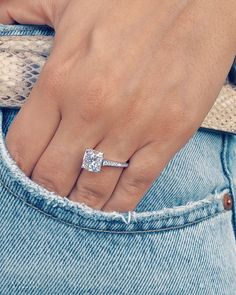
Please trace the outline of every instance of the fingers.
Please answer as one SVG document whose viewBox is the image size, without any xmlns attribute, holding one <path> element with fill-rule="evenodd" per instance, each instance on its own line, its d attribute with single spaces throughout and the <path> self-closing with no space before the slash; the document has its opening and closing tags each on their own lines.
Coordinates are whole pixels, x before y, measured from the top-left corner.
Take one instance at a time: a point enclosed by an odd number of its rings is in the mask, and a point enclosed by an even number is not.
<svg viewBox="0 0 236 295">
<path fill-rule="evenodd" d="M 97 173 L 88 171 L 84 169 L 82 170 L 77 182 L 70 195 L 68 198 L 73 201 L 87 204 L 90 207 L 97 209 L 101 209 L 102 207 L 107 201 L 111 196 L 113 191 L 122 172 L 123 168 L 112 167 L 102 166 L 101 171 Z M 113 138 L 107 138 L 96 146 L 94 148 L 95 150 L 104 152 L 104 158 L 107 159 L 122 162 L 127 162 L 132 154 L 133 150 L 132 144 L 129 144 L 129 141 L 124 139 L 124 142 L 118 142 Z M 127 145 L 123 146 L 125 141 Z"/>
<path fill-rule="evenodd" d="M 32 180 L 48 189 L 48 190 L 53 191 L 62 196 L 67 196 L 73 187 L 79 175 L 81 168 L 83 153 L 87 146 L 94 146 L 100 139 L 97 133 L 89 128 L 84 128 L 79 123 L 75 124 L 70 119 L 62 119 L 59 127 L 53 138 L 37 163 L 31 176 Z M 89 137 L 87 136 L 89 131 Z"/>
<path fill-rule="evenodd" d="M 0 2 L 0 24 L 12 24 L 14 23 L 14 19 L 11 16 L 6 8 L 6 3 L 4 7 L 2 2 Z"/>
<path fill-rule="evenodd" d="M 32 1 L 22 0 L 0 0 L 0 23 L 5 24 L 11 24 L 15 22 L 23 24 L 46 24 L 51 25 L 50 17 L 51 13 L 50 2 L 52 1 L 46 1 L 36 0 Z"/>
<path fill-rule="evenodd" d="M 158 177 L 170 158 L 168 158 L 169 154 L 166 149 L 164 142 L 162 147 L 152 144 L 147 145 L 142 148 L 135 153 L 134 154 L 129 161 L 129 166 L 123 170 L 123 171 L 113 193 L 107 202 L 103 207 L 102 210 L 107 212 L 112 211 L 126 212 L 134 210 L 142 198 L 144 194 L 150 187 L 156 178 Z"/>
<path fill-rule="evenodd" d="M 41 98 L 40 92 L 37 87 L 36 87 L 28 98 L 15 118 L 8 131 L 6 138 L 6 145 L 13 158 L 24 173 L 28 176 L 30 175 L 36 163 L 53 136 L 60 122 L 60 114 L 58 108 L 48 99 Z"/>
</svg>

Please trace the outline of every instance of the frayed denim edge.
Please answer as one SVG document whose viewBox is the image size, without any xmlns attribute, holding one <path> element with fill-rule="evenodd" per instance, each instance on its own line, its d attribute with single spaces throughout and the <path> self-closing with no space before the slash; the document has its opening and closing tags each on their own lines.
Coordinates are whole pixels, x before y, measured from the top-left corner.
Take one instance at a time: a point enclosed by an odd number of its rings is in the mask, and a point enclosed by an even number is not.
<svg viewBox="0 0 236 295">
<path fill-rule="evenodd" d="M 121 213 L 116 211 L 110 212 L 106 212 L 99 210 L 93 209 L 83 203 L 74 202 L 65 197 L 65 198 L 60 196 L 53 192 L 48 191 L 48 190 L 34 182 L 24 174 L 22 170 L 18 167 L 16 163 L 11 156 L 7 149 L 4 138 L 4 135 L 2 131 L 2 120 L 3 115 L 0 109 L 0 153 L 3 161 L 9 171 L 14 177 L 10 177 L 10 182 L 14 183 L 18 183 L 27 189 L 28 192 L 34 194 L 38 195 L 43 196 L 47 203 L 55 203 L 51 206 L 61 206 L 68 209 L 77 210 L 81 211 L 82 215 L 87 215 L 84 217 L 91 217 L 94 215 L 100 219 L 104 220 L 104 218 L 112 220 L 117 219 L 121 220 L 128 225 L 132 221 L 142 221 L 143 218 L 158 218 L 171 215 L 177 216 L 184 213 L 204 206 L 211 203 L 213 201 L 221 200 L 223 195 L 227 192 L 229 192 L 228 188 L 225 189 L 219 192 L 217 190 L 212 194 L 208 195 L 206 198 L 199 201 L 192 201 L 182 206 L 177 206 L 170 208 L 164 208 L 161 210 L 156 211 L 140 212 L 130 211 L 126 213 Z"/>
</svg>

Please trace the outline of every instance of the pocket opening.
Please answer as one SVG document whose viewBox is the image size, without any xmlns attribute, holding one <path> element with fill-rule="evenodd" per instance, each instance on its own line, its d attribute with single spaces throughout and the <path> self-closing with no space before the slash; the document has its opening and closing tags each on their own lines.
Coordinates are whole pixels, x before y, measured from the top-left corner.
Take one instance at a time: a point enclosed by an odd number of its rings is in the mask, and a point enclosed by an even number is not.
<svg viewBox="0 0 236 295">
<path fill-rule="evenodd" d="M 5 137 L 2 126 L 3 120 L 3 112 L 0 108 L 0 181 L 2 188 L 8 190 L 9 193 L 45 214 L 49 215 L 60 220 L 80 227 L 98 231 L 131 232 L 141 232 L 163 230 L 170 228 L 182 227 L 211 217 L 225 211 L 223 204 L 223 198 L 225 194 L 230 192 L 228 188 L 218 191 L 206 196 L 199 201 L 190 202 L 185 205 L 154 211 L 142 212 L 131 211 L 123 213 L 117 212 L 106 212 L 99 210 L 93 209 L 81 203 L 75 202 L 51 192 L 34 182 L 28 177 L 23 172 L 17 165 L 7 149 L 5 142 Z"/>
</svg>

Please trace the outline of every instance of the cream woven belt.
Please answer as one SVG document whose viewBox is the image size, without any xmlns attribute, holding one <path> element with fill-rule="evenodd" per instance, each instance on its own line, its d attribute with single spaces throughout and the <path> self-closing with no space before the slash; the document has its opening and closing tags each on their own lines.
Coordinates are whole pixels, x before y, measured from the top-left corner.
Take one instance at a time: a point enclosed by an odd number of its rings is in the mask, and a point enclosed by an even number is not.
<svg viewBox="0 0 236 295">
<path fill-rule="evenodd" d="M 32 88 L 38 77 L 42 67 L 46 61 L 49 55 L 53 40 L 53 36 L 0 36 L 0 107 L 18 108 L 22 106 L 25 100 L 28 96 Z M 227 78 L 213 106 L 204 120 L 200 128 L 206 128 L 215 131 L 228 132 L 236 135 L 236 84 L 235 86 L 229 83 Z"/>
</svg>

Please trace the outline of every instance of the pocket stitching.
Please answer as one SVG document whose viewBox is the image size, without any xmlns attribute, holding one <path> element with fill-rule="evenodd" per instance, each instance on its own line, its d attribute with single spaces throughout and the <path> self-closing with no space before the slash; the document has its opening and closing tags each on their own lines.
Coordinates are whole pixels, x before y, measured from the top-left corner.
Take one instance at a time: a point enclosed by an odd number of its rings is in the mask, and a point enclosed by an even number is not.
<svg viewBox="0 0 236 295">
<path fill-rule="evenodd" d="M 64 220 L 46 212 L 35 206 L 26 201 L 25 199 L 17 195 L 7 186 L 0 180 L 0 182 L 4 188 L 8 190 L 11 195 L 24 203 L 30 207 L 34 209 L 47 216 L 48 217 L 68 225 L 83 230 L 95 232 L 109 233 L 126 234 L 138 234 L 146 233 L 159 232 L 178 229 L 184 228 L 211 218 L 213 218 L 221 214 L 226 213 L 231 213 L 232 215 L 232 210 L 224 210 L 217 212 L 211 214 L 201 218 L 194 220 L 195 221 L 185 223 L 181 225 L 166 227 L 156 229 L 144 230 L 126 230 L 122 231 L 116 230 L 105 230 L 96 228 L 86 227 L 81 226 Z M 211 207 L 213 205 L 217 205 L 217 202 L 216 204 L 210 203 L 205 203 L 207 204 L 200 205 L 197 208 L 191 209 L 191 212 L 185 212 L 185 214 L 194 213 L 194 212 L 202 210 L 207 209 L 207 207 Z M 170 216 L 164 216 L 159 218 L 160 221 L 167 220 L 170 218 L 174 219 L 181 217 L 184 217 L 184 215 L 177 215 L 173 216 L 172 214 L 171 218 Z M 75 213 L 70 209 L 72 208 L 62 208 L 69 211 L 73 213 Z M 146 220 L 142 220 L 138 223 L 144 222 L 146 223 L 150 221 Z M 90 216 L 89 216 L 85 218 L 89 218 L 93 221 L 95 220 Z M 110 220 L 113 222 L 117 222 L 117 220 Z M 221 202 L 221 200 L 224 194 L 223 193 L 220 199 Z M 60 208 L 59 203 L 58 206 Z M 84 217 L 80 215 L 80 217 Z"/>
</svg>

